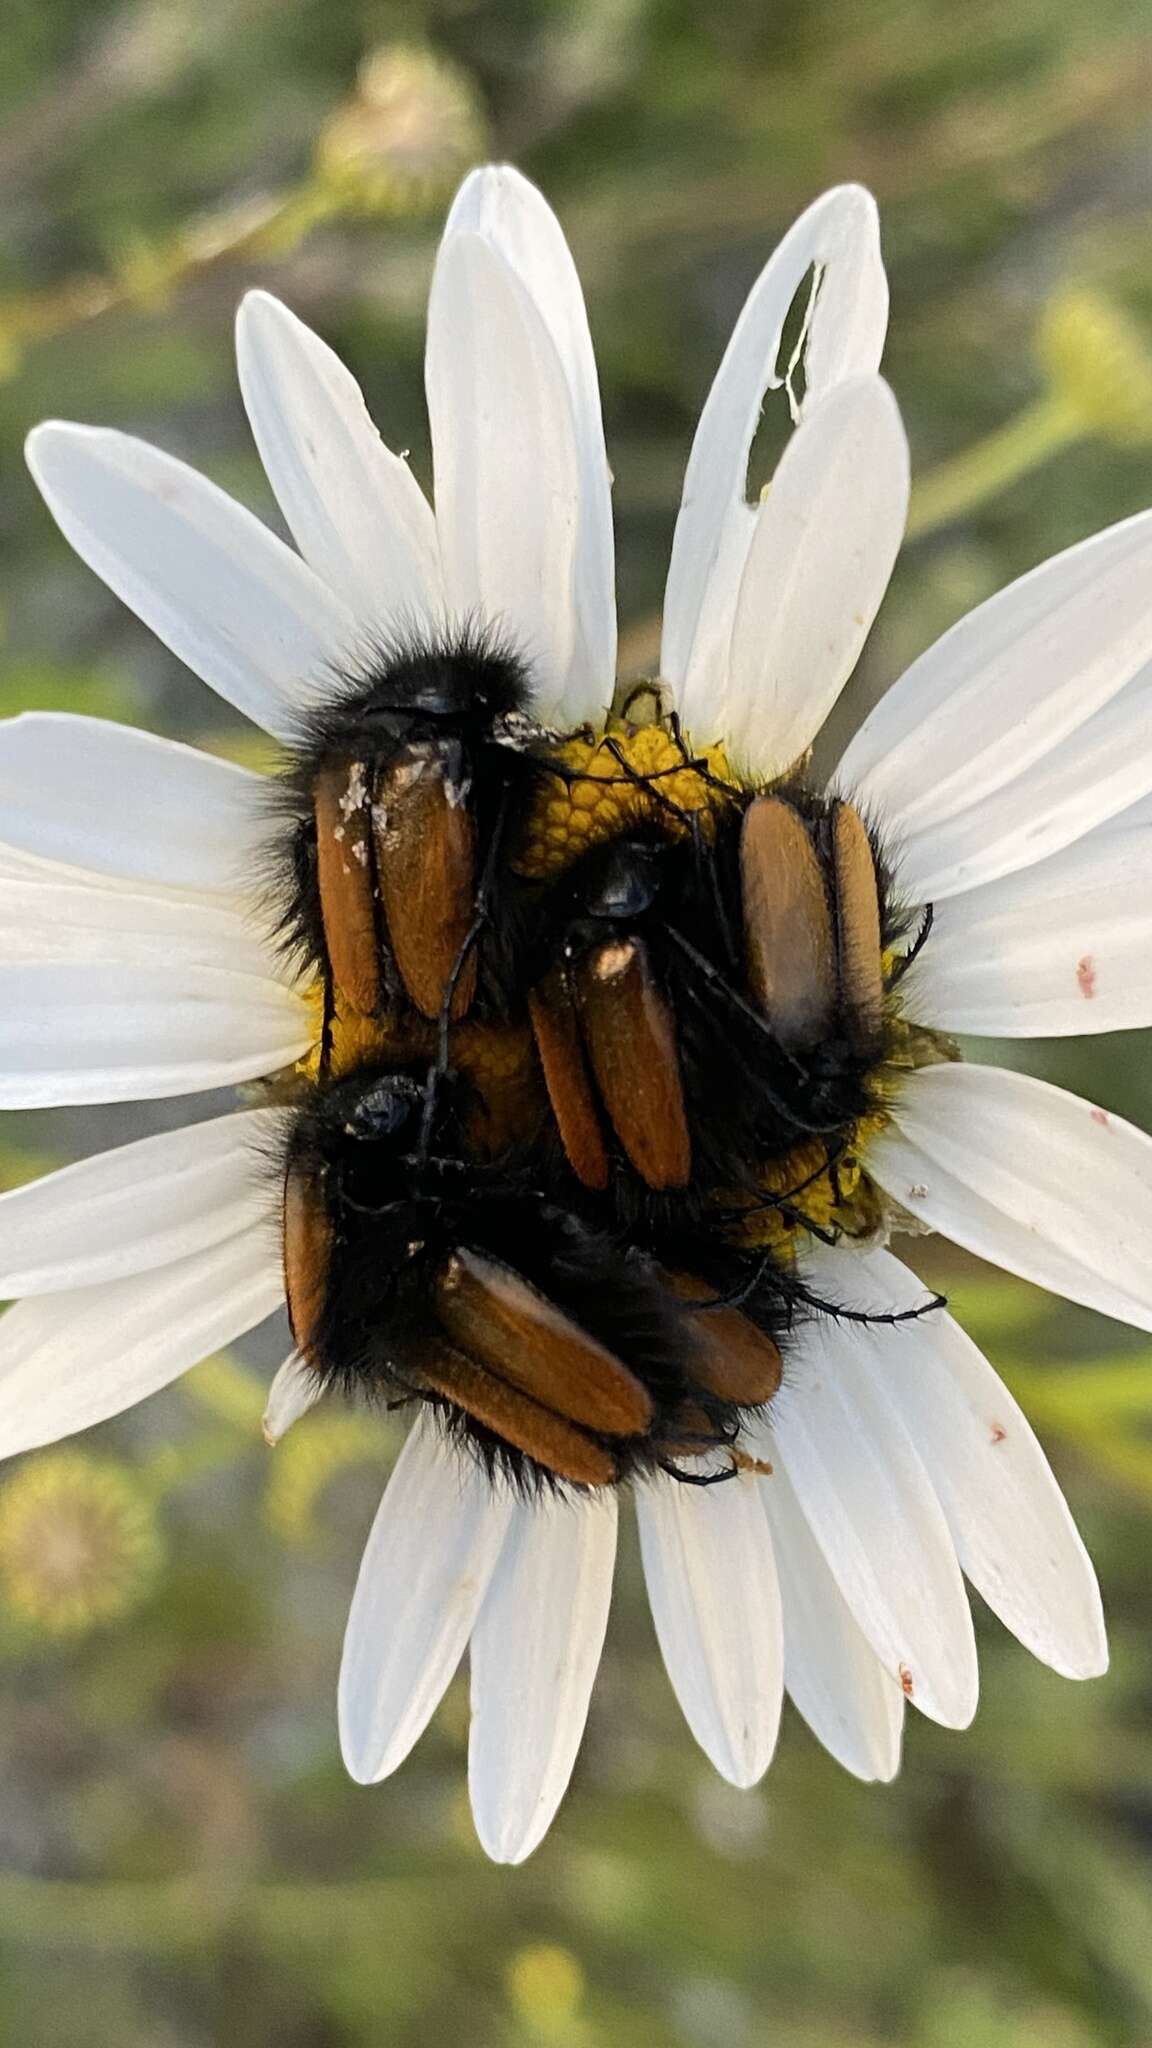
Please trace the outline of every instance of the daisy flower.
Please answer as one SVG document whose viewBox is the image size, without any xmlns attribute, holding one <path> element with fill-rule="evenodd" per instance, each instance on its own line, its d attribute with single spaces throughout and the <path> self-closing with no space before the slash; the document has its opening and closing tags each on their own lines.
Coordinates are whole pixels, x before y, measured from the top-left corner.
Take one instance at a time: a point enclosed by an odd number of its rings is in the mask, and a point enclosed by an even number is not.
<svg viewBox="0 0 1152 2048">
<path fill-rule="evenodd" d="M 895 1775 L 906 1700 L 947 1726 L 966 1725 L 977 1704 L 976 1652 L 963 1574 L 1030 1651 L 1071 1678 L 1105 1669 L 1105 1634 L 1091 1565 L 1034 1434 L 992 1367 L 947 1314 L 887 1326 L 924 1296 L 886 1244 L 891 1229 L 931 1229 L 1028 1280 L 1142 1328 L 1152 1328 L 1152 1140 L 1119 1119 L 1042 1082 L 952 1057 L 951 1034 L 1040 1037 L 1152 1024 L 1152 960 L 1144 902 L 1152 845 L 1152 514 L 1074 547 L 979 608 L 921 657 L 864 723 L 835 776 L 898 857 L 901 896 L 933 921 L 900 989 L 910 1057 L 881 1117 L 858 1133 L 856 1172 L 872 1225 L 865 1243 L 806 1236 L 798 1258 L 810 1291 L 866 1318 L 815 1316 L 792 1333 L 782 1389 L 747 1435 L 734 1483 L 701 1489 L 655 1478 L 634 1489 L 644 1566 L 662 1657 L 694 1736 L 725 1778 L 751 1785 L 771 1760 L 785 1690 L 831 1755 L 864 1780 Z M 192 671 L 281 741 L 368 638 L 492 622 L 531 666 L 538 717 L 560 731 L 604 723 L 615 682 L 611 490 L 589 330 L 576 274 L 559 226 L 537 192 L 510 169 L 468 178 L 449 216 L 432 283 L 426 356 L 436 510 L 371 425 L 354 381 L 322 342 L 264 292 L 245 299 L 237 328 L 240 381 L 259 452 L 298 551 L 185 465 L 118 432 L 49 422 L 31 435 L 28 460 L 49 508 L 79 554 Z M 79 717 L 32 714 L 0 725 L 0 938 L 8 993 L 0 1031 L 0 1105 L 23 1108 L 181 1095 L 275 1076 L 316 1045 L 316 1003 L 276 946 L 252 880 L 263 819 L 260 778 L 182 745 Z M 898 552 L 908 496 L 908 453 L 894 397 L 878 375 L 888 305 L 874 202 L 848 186 L 825 195 L 795 225 L 754 285 L 708 398 L 691 453 L 668 578 L 661 673 L 695 749 L 716 745 L 755 784 L 796 773 L 858 659 Z M 471 1648 L 470 1789 L 479 1836 L 493 1858 L 519 1862 L 544 1835 L 572 1772 L 603 1641 L 616 1546 L 617 1489 L 527 1501 L 460 1456 L 424 1412 L 407 1437 L 369 1537 L 348 1622 L 338 1700 L 344 1759 L 357 1780 L 378 1781 L 400 1765 Z M 0 1216 L 0 1450 L 21 1452 L 115 1415 L 272 1314 L 283 1301 L 280 1245 L 261 1160 L 277 1110 L 258 1106 L 119 1148 L 4 1196 Z M 767 390 L 787 384 L 794 425 L 768 493 L 746 502 L 748 455 Z M 274 1439 L 314 1398 L 314 1380 L 293 1356 L 272 1385 L 267 1431 Z M 811 276 L 801 350 L 781 360 L 784 321 Z"/>
</svg>

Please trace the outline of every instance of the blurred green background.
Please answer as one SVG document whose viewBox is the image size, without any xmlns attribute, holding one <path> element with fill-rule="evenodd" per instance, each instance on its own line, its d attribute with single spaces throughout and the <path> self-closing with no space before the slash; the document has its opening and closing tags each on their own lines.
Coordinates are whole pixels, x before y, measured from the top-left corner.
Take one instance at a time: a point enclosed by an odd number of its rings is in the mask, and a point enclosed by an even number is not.
<svg viewBox="0 0 1152 2048">
<path fill-rule="evenodd" d="M 790 1715 L 769 1778 L 751 1794 L 725 1787 L 691 1746 L 662 1674 L 629 1537 L 603 1672 L 573 1789 L 547 1842 L 520 1872 L 489 1867 L 472 1841 L 464 1793 L 465 1680 L 401 1775 L 373 1792 L 353 1787 L 338 1763 L 333 1698 L 344 1610 L 391 1447 L 379 1423 L 314 1414 L 271 1454 L 258 1439 L 266 1355 L 213 1362 L 133 1416 L 0 1477 L 0 2040 L 46 2048 L 368 2048 L 466 2042 L 470 2048 L 1099 2048 L 1152 2042 L 1152 1595 L 1152 1388 L 1146 1340 L 929 1251 L 923 1257 L 1038 1420 L 1100 1567 L 1115 1645 L 1112 1675 L 1082 1689 L 1060 1682 L 980 1616 L 986 1697 L 972 1733 L 950 1736 L 911 1715 L 904 1775 L 889 1789 L 845 1778 Z M 512 157 L 544 186 L 566 223 L 591 301 L 614 468 L 627 663 L 646 665 L 691 426 L 745 289 L 791 216 L 831 181 L 860 177 L 881 199 L 894 308 L 887 367 L 910 424 L 918 524 L 858 681 L 857 706 L 954 617 L 1027 565 L 1152 500 L 1152 21 L 1140 0 L 803 0 L 691 7 L 686 0 L 142 0 L 8 0 L 0 30 L 0 714 L 32 705 L 87 709 L 240 749 L 240 730 L 69 555 L 24 478 L 19 445 L 29 424 L 51 412 L 129 427 L 187 456 L 267 513 L 231 370 L 231 310 L 247 283 L 269 285 L 326 335 L 358 372 L 387 439 L 427 472 L 421 381 L 423 305 L 437 231 L 459 174 L 484 156 Z M 1140 1037 L 1007 1052 L 1151 1125 L 1152 1069 Z M 0 1181 L 145 1129 L 134 1111 L 6 1119 Z"/>
</svg>

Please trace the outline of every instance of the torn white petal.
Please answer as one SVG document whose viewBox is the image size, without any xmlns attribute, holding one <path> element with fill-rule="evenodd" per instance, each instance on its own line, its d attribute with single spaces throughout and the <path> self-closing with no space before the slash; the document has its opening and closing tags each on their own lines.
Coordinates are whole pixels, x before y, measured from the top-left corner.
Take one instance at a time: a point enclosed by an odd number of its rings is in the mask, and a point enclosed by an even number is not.
<svg viewBox="0 0 1152 2048">
<path fill-rule="evenodd" d="M 792 301 L 809 267 L 816 265 L 820 284 L 807 325 L 805 409 L 816 406 L 837 384 L 878 369 L 886 330 L 888 302 L 875 203 L 863 187 L 848 185 L 829 191 L 801 216 L 770 258 L 743 308 L 701 416 L 688 464 L 665 595 L 661 673 L 681 692 L 692 664 L 695 679 L 689 697 L 680 699 L 681 714 L 699 742 L 724 735 L 716 722 L 721 708 L 708 697 L 719 673 L 705 650 L 726 644 L 755 521 L 745 497 L 748 462 L 766 391 L 784 383 L 789 367 L 778 362 L 781 339 Z"/>
</svg>

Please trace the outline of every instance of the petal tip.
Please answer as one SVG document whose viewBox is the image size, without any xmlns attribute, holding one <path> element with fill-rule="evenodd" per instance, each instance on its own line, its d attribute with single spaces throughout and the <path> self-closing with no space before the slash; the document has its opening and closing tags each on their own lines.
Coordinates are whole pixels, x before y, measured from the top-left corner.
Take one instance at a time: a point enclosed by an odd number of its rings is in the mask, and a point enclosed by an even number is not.
<svg viewBox="0 0 1152 2048">
<path fill-rule="evenodd" d="M 957 1703 L 954 1717 L 946 1724 L 958 1731 L 964 1731 L 973 1724 L 979 1705 L 979 1686 L 977 1681 L 972 1685 L 971 1689 L 963 1694 Z"/>
<path fill-rule="evenodd" d="M 296 322 L 297 317 L 287 305 L 274 294 L 261 287 L 253 287 L 243 294 L 237 307 L 236 318 L 237 334 L 242 334 L 255 324 L 264 321 Z"/>
<path fill-rule="evenodd" d="M 1079 1682 L 1097 1679 L 1106 1675 L 1110 1667 L 1110 1650 L 1106 1636 L 1102 1629 L 1098 1639 L 1079 1656 L 1065 1660 L 1059 1668 L 1060 1675 Z"/>
<path fill-rule="evenodd" d="M 719 1775 L 728 1783 L 740 1791 L 752 1790 L 764 1777 L 772 1763 L 776 1747 L 776 1730 L 772 1732 L 771 1740 L 765 1743 L 763 1730 L 749 1728 L 741 1731 L 742 1741 L 731 1743 L 725 1755 L 709 1749 L 709 1758 Z"/>
<path fill-rule="evenodd" d="M 478 1841 L 485 1855 L 492 1863 L 508 1867 L 515 1867 L 525 1862 L 538 1846 L 547 1831 L 546 1827 L 511 1827 L 477 1813 L 474 1807 L 473 1821 Z"/>
<path fill-rule="evenodd" d="M 469 171 L 458 188 L 453 203 L 453 213 L 465 197 L 488 191 L 512 190 L 541 197 L 536 186 L 514 165 L 506 160 L 478 165 Z"/>
<path fill-rule="evenodd" d="M 24 452 L 27 466 L 38 483 L 41 479 L 44 458 L 51 455 L 52 450 L 93 431 L 75 423 L 55 418 L 50 418 L 36 424 L 25 437 Z"/>
<path fill-rule="evenodd" d="M 337 1715 L 339 1742 L 342 1761 L 347 1775 L 358 1785 L 369 1786 L 388 1774 L 388 1770 L 379 1768 L 374 1757 L 370 1756 L 368 1750 L 368 1731 L 361 1727 L 352 1727 L 353 1715 L 341 1686 L 337 1689 Z"/>
<path fill-rule="evenodd" d="M 879 208 L 877 200 L 870 187 L 857 180 L 848 180 L 830 189 L 825 198 L 830 200 L 834 199 L 860 206 L 868 216 L 878 222 L 879 218 Z"/>
<path fill-rule="evenodd" d="M 376 1775 L 361 1760 L 352 1758 L 342 1743 L 341 1748 L 342 1759 L 346 1773 L 358 1786 L 369 1787 L 376 1781 Z"/>
</svg>

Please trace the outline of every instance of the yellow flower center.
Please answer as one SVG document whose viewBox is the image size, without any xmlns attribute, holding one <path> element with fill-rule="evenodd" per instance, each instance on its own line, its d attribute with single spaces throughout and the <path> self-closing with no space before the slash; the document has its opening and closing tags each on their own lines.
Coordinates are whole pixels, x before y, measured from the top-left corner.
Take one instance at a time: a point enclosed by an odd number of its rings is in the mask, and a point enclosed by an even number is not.
<svg viewBox="0 0 1152 2048">
<path fill-rule="evenodd" d="M 633 726 L 613 721 L 602 735 L 569 739 L 550 759 L 557 772 L 543 779 L 525 820 L 520 842 L 512 854 L 512 866 L 527 879 L 554 879 L 593 848 L 649 822 L 659 823 L 673 836 L 686 835 L 691 828 L 685 819 L 699 814 L 704 820 L 727 800 L 720 783 L 735 789 L 723 748 L 715 746 L 693 756 L 663 725 Z"/>
</svg>

